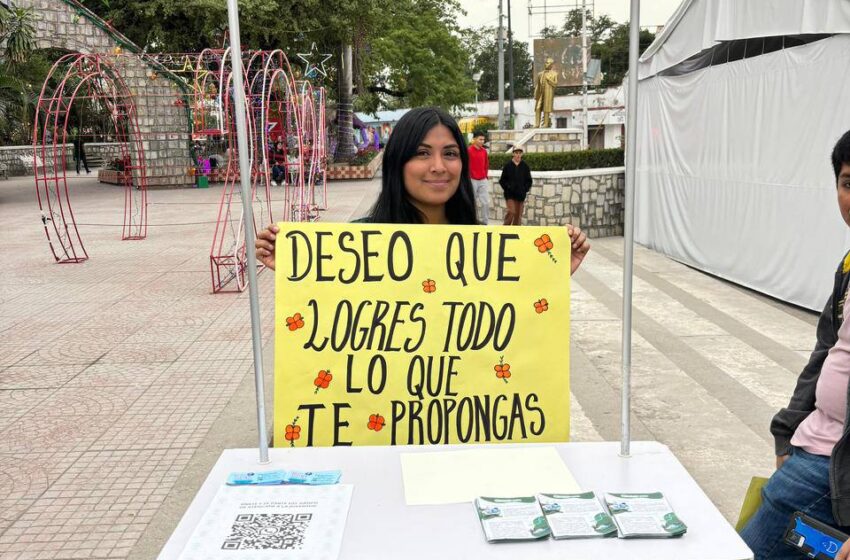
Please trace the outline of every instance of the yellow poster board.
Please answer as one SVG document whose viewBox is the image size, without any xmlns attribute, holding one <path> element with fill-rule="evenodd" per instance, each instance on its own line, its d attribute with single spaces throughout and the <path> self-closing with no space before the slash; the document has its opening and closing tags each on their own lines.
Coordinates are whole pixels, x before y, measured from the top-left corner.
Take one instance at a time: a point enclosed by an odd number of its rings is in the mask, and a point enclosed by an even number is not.
<svg viewBox="0 0 850 560">
<path fill-rule="evenodd" d="M 569 440 L 569 391 L 570 241 L 565 227 L 518 227 L 281 223 L 276 243 L 274 437 L 275 446 L 388 445 L 518 442 L 559 442 Z"/>
</svg>

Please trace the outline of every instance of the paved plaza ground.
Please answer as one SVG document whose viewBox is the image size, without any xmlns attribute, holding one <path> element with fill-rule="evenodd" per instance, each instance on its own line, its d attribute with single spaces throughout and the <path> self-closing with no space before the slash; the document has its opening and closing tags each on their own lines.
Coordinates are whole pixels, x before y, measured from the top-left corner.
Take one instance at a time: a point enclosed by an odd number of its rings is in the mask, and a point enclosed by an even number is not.
<svg viewBox="0 0 850 560">
<path fill-rule="evenodd" d="M 0 247 L 4 265 L 0 287 L 0 558 L 155 558 L 223 447 L 256 447 L 248 294 L 210 294 L 209 253 L 221 187 L 150 192 L 150 233 L 145 241 L 120 241 L 123 190 L 74 176 L 70 183 L 75 213 L 91 259 L 83 264 L 54 265 L 44 234 L 31 177 L 0 182 Z M 734 522 L 750 476 L 770 474 L 774 460 L 768 425 L 774 411 L 785 404 L 814 342 L 816 315 L 774 301 L 696 271 L 644 248 L 637 248 L 635 261 L 632 437 L 667 443 L 728 520 Z M 593 250 L 574 279 L 571 346 L 572 438 L 577 441 L 619 440 L 620 331 L 623 238 L 593 239 Z M 343 222 L 365 214 L 379 187 L 379 181 L 330 184 L 331 208 L 322 219 Z M 267 374 L 271 373 L 272 275 L 264 272 L 259 278 Z"/>
</svg>

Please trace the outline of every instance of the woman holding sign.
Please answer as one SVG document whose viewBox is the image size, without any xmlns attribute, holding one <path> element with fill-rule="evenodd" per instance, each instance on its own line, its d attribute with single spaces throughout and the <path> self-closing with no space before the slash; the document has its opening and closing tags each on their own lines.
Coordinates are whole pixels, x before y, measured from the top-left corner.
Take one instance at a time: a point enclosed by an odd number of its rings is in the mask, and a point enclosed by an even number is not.
<svg viewBox="0 0 850 560">
<path fill-rule="evenodd" d="M 409 111 L 398 122 L 385 147 L 382 174 L 382 190 L 369 215 L 356 221 L 361 222 L 387 224 L 431 224 L 474 225 L 478 223 L 469 170 L 468 155 L 462 133 L 452 116 L 437 108 L 417 108 Z M 272 224 L 259 233 L 255 244 L 257 258 L 267 267 L 275 269 L 275 244 L 278 227 Z M 577 227 L 567 225 L 572 244 L 571 259 L 571 274 L 577 270 L 590 248 L 586 235 Z"/>
</svg>

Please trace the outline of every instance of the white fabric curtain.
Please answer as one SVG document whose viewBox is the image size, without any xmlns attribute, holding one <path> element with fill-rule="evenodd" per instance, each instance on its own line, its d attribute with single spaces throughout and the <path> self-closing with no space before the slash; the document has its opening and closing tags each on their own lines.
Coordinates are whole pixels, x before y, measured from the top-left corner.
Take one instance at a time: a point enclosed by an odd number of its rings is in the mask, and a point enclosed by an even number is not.
<svg viewBox="0 0 850 560">
<path fill-rule="evenodd" d="M 789 302 L 813 309 L 821 309 L 830 293 L 834 270 L 850 243 L 850 231 L 840 217 L 836 202 L 836 183 L 829 158 L 835 141 L 850 127 L 850 35 L 839 35 L 805 45 L 707 68 L 683 76 L 650 78 L 639 83 L 635 241 L 690 265 Z"/>
<path fill-rule="evenodd" d="M 850 33 L 850 1 L 846 0 L 684 0 L 653 45 L 641 56 L 638 75 L 640 79 L 645 79 L 681 62 L 720 41 L 787 35 L 833 33 Z"/>
</svg>

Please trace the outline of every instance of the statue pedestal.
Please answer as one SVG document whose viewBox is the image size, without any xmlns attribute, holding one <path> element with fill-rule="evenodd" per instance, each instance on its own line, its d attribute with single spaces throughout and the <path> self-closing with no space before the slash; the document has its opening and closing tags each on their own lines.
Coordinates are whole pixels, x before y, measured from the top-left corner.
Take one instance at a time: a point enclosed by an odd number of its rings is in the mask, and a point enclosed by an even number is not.
<svg viewBox="0 0 850 560">
<path fill-rule="evenodd" d="M 526 153 L 577 151 L 581 149 L 581 138 L 583 131 L 577 128 L 530 128 L 517 130 L 489 130 L 491 152 L 495 153 L 502 152 L 509 152 L 516 146 L 522 147 Z"/>
</svg>

